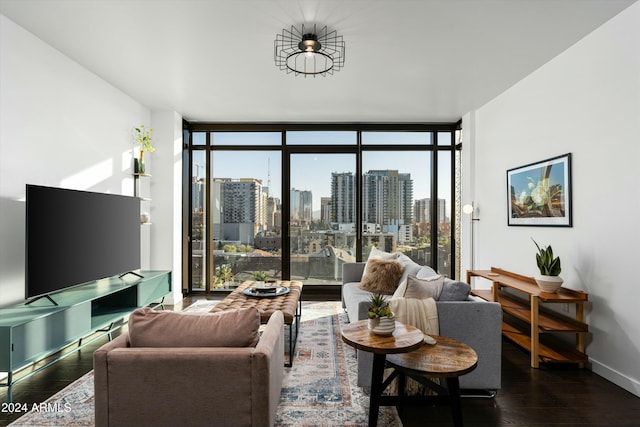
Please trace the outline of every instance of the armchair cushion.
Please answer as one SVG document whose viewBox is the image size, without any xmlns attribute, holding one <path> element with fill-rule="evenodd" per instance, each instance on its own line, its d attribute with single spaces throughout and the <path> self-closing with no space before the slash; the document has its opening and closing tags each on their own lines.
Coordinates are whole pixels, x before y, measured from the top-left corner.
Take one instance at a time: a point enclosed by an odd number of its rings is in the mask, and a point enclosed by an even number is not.
<svg viewBox="0 0 640 427">
<path fill-rule="evenodd" d="M 129 317 L 129 334 L 132 347 L 154 347 L 158 348 L 175 347 L 255 347 L 259 339 L 260 314 L 257 308 L 246 308 L 222 312 L 214 314 L 204 314 L 192 315 L 183 313 L 167 311 L 157 311 L 146 307 L 134 311 Z M 167 333 L 167 331 L 181 331 L 178 333 Z"/>
</svg>

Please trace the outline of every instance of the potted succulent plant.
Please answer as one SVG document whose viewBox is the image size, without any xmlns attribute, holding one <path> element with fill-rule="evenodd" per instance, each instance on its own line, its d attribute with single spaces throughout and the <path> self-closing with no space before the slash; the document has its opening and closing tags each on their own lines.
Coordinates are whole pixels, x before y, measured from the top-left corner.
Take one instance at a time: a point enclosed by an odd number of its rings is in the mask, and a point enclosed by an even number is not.
<svg viewBox="0 0 640 427">
<path fill-rule="evenodd" d="M 368 327 L 373 333 L 381 335 L 391 335 L 395 329 L 395 316 L 383 295 L 379 294 L 372 294 L 368 311 Z"/>
<path fill-rule="evenodd" d="M 264 287 L 266 281 L 268 277 L 266 273 L 263 271 L 255 271 L 252 276 L 253 280 L 256 282 L 256 286 L 259 287 Z"/>
<path fill-rule="evenodd" d="M 536 241 L 532 239 L 537 247 L 538 251 L 536 255 L 536 260 L 540 273 L 540 275 L 534 277 L 538 285 L 543 292 L 548 292 L 553 293 L 557 292 L 563 283 L 563 279 L 559 277 L 561 270 L 561 265 L 560 258 L 554 256 L 551 245 L 541 248 Z"/>
</svg>

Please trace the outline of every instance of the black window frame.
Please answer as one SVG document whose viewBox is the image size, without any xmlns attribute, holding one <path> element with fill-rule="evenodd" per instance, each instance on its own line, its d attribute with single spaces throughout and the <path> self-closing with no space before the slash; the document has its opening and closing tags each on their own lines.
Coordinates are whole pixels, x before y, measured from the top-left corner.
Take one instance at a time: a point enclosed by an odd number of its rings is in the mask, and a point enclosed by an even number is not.
<svg viewBox="0 0 640 427">
<path fill-rule="evenodd" d="M 192 160 L 192 151 L 204 150 L 207 159 L 206 178 L 208 183 L 211 177 L 210 155 L 213 151 L 227 151 L 280 150 L 282 158 L 281 167 L 281 201 L 284 213 L 289 211 L 290 164 L 289 159 L 291 153 L 356 153 L 356 175 L 362 178 L 362 153 L 369 151 L 425 151 L 431 153 L 431 198 L 437 202 L 431 204 L 430 218 L 437 218 L 438 196 L 438 152 L 449 151 L 451 155 L 451 204 L 450 257 L 451 261 L 450 270 L 454 277 L 457 271 L 456 261 L 457 257 L 456 232 L 459 224 L 453 219 L 457 218 L 456 193 L 456 154 L 462 147 L 456 140 L 456 132 L 461 130 L 461 121 L 453 123 L 238 123 L 192 122 L 183 120 L 183 150 L 183 245 L 183 285 L 188 285 L 184 292 L 190 294 L 191 288 L 191 187 L 189 183 L 193 175 Z M 294 145 L 286 145 L 286 136 L 288 131 L 356 131 L 356 144 Z M 211 135 L 215 132 L 281 132 L 281 145 L 216 145 L 211 143 Z M 424 145 L 362 144 L 362 132 L 430 132 L 432 137 L 431 144 Z M 357 203 L 356 222 L 357 237 L 356 242 L 356 259 L 362 262 L 362 182 L 359 178 L 356 190 Z M 290 250 L 289 227 L 282 223 L 282 280 L 290 278 L 289 263 L 285 262 Z M 431 247 L 429 265 L 438 268 L 438 221 L 432 221 L 430 225 Z M 206 132 L 206 145 L 197 145 L 192 144 L 192 135 L 197 132 Z M 441 133 L 450 133 L 450 143 L 445 145 L 437 141 Z M 209 203 L 210 198 L 206 197 L 206 215 L 205 222 L 209 223 L 210 208 Z M 207 267 L 211 267 L 210 256 L 206 256 Z M 209 228 L 207 227 L 207 241 L 210 241 Z"/>
</svg>

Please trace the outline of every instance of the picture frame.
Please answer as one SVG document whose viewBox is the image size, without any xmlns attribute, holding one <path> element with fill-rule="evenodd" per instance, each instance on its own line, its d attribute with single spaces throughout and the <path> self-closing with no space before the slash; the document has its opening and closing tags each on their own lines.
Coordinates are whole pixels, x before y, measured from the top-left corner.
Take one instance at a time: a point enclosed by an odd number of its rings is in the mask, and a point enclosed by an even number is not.
<svg viewBox="0 0 640 427">
<path fill-rule="evenodd" d="M 533 226 L 572 227 L 571 152 L 559 156 L 507 170 L 508 226 Z"/>
</svg>

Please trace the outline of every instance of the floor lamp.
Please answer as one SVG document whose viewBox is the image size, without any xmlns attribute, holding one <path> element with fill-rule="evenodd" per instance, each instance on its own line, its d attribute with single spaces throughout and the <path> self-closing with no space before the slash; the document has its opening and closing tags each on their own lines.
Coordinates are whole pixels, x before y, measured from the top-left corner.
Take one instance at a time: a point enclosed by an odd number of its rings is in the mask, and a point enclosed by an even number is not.
<svg viewBox="0 0 640 427">
<path fill-rule="evenodd" d="M 471 230 L 470 234 L 471 246 L 471 270 L 474 270 L 475 267 L 474 262 L 475 258 L 474 251 L 474 236 L 475 234 L 474 225 L 476 221 L 479 221 L 479 219 L 473 215 L 478 212 L 477 206 L 476 208 L 473 203 L 464 205 L 462 209 L 463 213 L 470 216 Z"/>
</svg>

